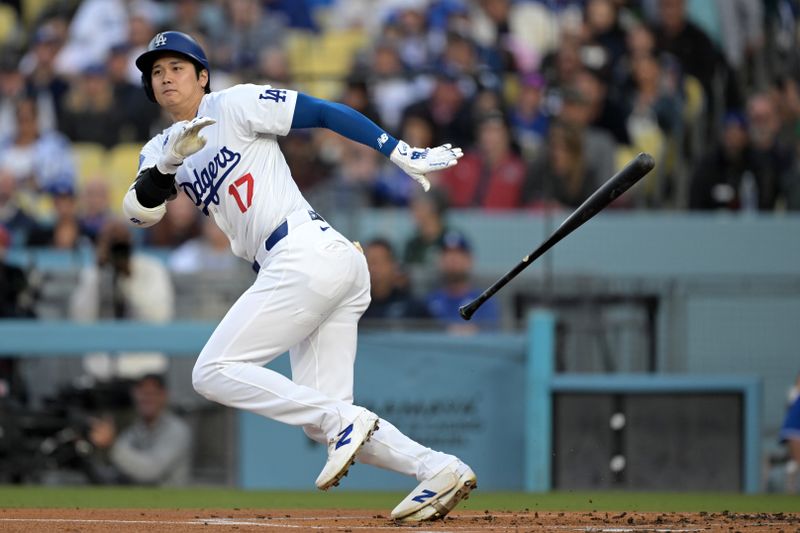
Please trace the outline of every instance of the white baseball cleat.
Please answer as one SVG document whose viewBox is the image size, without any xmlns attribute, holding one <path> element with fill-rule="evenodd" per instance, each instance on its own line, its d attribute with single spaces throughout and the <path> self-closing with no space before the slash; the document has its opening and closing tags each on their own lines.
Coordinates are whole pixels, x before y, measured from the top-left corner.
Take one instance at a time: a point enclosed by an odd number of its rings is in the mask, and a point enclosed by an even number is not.
<svg viewBox="0 0 800 533">
<path fill-rule="evenodd" d="M 470 467 L 457 459 L 431 478 L 423 481 L 392 511 L 391 516 L 394 520 L 405 522 L 414 522 L 435 520 L 443 518 L 461 501 L 467 499 L 471 490 L 477 488 L 477 477 Z"/>
<path fill-rule="evenodd" d="M 355 461 L 355 457 L 364 444 L 378 428 L 379 417 L 370 411 L 364 410 L 351 424 L 346 427 L 333 439 L 328 443 L 328 459 L 316 481 L 316 486 L 321 490 L 326 490 L 333 486 L 337 486 L 342 477 L 346 476 L 349 468 Z"/>
</svg>

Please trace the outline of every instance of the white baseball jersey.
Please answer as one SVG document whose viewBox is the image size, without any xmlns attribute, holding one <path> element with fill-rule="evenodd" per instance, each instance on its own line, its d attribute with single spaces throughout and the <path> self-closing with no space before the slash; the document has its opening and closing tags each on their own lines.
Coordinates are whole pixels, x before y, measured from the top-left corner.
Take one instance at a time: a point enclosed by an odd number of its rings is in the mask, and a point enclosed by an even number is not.
<svg viewBox="0 0 800 533">
<path fill-rule="evenodd" d="M 369 274 L 365 258 L 352 243 L 324 222 L 306 217 L 305 222 L 292 227 L 260 271 L 252 286 L 242 294 L 219 324 L 199 356 L 192 373 L 193 387 L 205 397 L 231 407 L 245 409 L 284 423 L 301 426 L 308 436 L 324 444 L 341 433 L 364 409 L 353 405 L 353 370 L 356 353 L 357 323 L 370 301 Z M 197 114 L 217 120 L 201 132 L 208 142 L 202 150 L 186 158 L 176 173 L 175 184 L 206 214 L 211 215 L 230 240 L 233 253 L 252 262 L 272 231 L 293 214 L 311 209 L 297 188 L 275 138 L 289 133 L 298 93 L 264 86 L 241 85 L 204 96 Z M 379 428 L 363 446 L 358 455 L 360 461 L 427 480 L 456 458 L 430 449 L 408 438 L 384 419 Z M 140 168 L 155 166 L 170 133 L 169 129 L 147 143 L 141 153 Z M 289 350 L 292 372 L 292 380 L 264 366 Z"/>
<path fill-rule="evenodd" d="M 249 261 L 253 261 L 259 248 L 272 231 L 291 213 L 300 209 L 311 209 L 296 185 L 276 139 L 277 135 L 286 135 L 290 130 L 297 98 L 296 91 L 273 88 L 269 86 L 245 84 L 203 96 L 197 115 L 215 119 L 216 123 L 204 128 L 201 133 L 207 140 L 206 146 L 198 152 L 186 158 L 176 173 L 175 182 L 178 192 L 183 191 L 205 215 L 214 217 L 215 221 L 229 239 L 233 253 Z M 139 169 L 155 166 L 167 141 L 171 127 L 153 138 L 142 148 Z"/>
</svg>

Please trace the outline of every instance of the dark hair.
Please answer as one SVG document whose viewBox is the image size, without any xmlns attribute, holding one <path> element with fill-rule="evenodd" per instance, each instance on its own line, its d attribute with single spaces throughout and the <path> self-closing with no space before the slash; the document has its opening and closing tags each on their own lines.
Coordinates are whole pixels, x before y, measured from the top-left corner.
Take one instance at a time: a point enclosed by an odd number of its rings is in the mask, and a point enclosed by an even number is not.
<svg viewBox="0 0 800 533">
<path fill-rule="evenodd" d="M 377 237 L 368 242 L 367 248 L 375 246 L 384 248 L 388 252 L 390 256 L 393 260 L 396 258 L 394 248 L 389 240 L 383 237 Z"/>
<path fill-rule="evenodd" d="M 166 382 L 165 378 L 162 374 L 152 373 L 148 373 L 138 378 L 134 384 L 135 387 L 138 387 L 148 381 L 153 381 L 161 390 L 166 390 Z"/>
</svg>

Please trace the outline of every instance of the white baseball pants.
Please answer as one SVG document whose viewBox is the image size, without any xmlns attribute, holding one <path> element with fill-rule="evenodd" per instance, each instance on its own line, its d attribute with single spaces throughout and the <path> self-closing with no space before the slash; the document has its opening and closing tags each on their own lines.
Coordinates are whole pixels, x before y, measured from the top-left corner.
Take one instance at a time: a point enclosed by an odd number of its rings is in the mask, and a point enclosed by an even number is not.
<svg viewBox="0 0 800 533">
<path fill-rule="evenodd" d="M 357 322 L 369 304 L 369 276 L 365 258 L 352 243 L 323 221 L 290 215 L 289 233 L 263 259 L 256 281 L 235 303 L 222 320 L 203 349 L 193 369 L 193 387 L 204 397 L 227 406 L 244 409 L 287 424 L 302 426 L 306 434 L 315 441 L 327 444 L 362 411 L 353 404 L 353 375 L 357 341 Z M 390 423 L 381 419 L 377 430 L 359 453 L 359 461 L 415 477 L 420 481 L 431 477 L 456 458 L 420 445 L 404 435 Z M 292 380 L 263 366 L 288 350 L 290 354 Z"/>
</svg>

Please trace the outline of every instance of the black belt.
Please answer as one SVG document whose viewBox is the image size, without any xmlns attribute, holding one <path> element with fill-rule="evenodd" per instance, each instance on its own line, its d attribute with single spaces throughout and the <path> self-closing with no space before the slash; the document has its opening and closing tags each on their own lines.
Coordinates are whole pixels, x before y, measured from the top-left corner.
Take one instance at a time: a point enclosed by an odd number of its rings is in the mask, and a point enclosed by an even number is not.
<svg viewBox="0 0 800 533">
<path fill-rule="evenodd" d="M 289 228 L 288 219 L 285 219 L 268 237 L 265 242 L 265 248 L 268 252 L 289 234 Z M 323 218 L 319 214 L 312 210 L 308 210 L 310 220 L 319 220 L 325 222 Z M 252 267 L 255 272 L 258 273 L 260 269 L 258 262 L 254 260 Z"/>
</svg>

